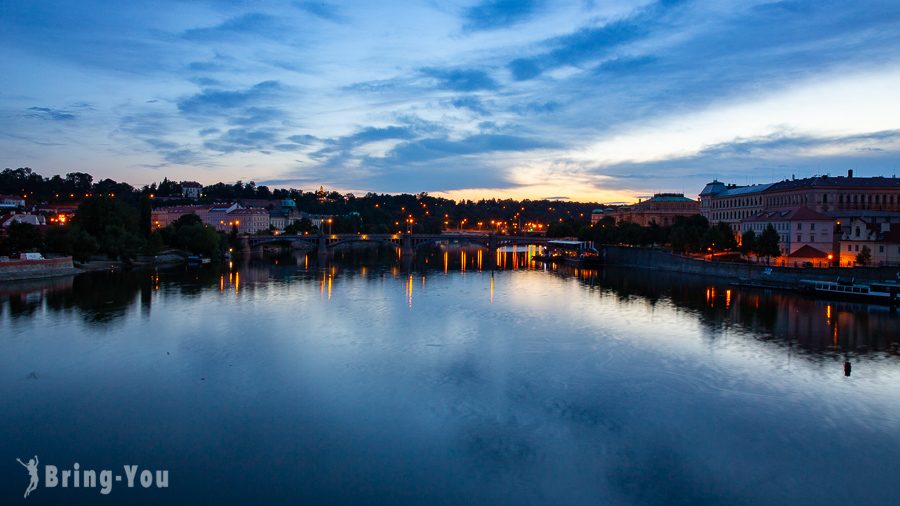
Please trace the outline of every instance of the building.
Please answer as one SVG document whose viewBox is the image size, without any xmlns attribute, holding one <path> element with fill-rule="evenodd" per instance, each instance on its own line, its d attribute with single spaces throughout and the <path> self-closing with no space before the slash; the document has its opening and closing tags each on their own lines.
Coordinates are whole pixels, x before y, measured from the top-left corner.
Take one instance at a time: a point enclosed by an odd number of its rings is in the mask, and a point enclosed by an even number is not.
<svg viewBox="0 0 900 506">
<path fill-rule="evenodd" d="M 301 219 L 301 215 L 297 208 L 296 204 L 293 199 L 283 199 L 278 207 L 274 207 L 269 211 L 270 219 L 270 225 L 274 227 L 278 230 L 283 230 L 289 225 Z"/>
<path fill-rule="evenodd" d="M 327 215 L 313 214 L 302 212 L 300 212 L 301 218 L 302 220 L 304 218 L 309 220 L 311 224 L 311 227 L 314 227 L 323 232 L 327 231 L 327 225 L 334 219 L 334 215 Z M 323 225 L 325 225 L 326 229 L 323 229 Z"/>
<path fill-rule="evenodd" d="M 8 228 L 15 223 L 25 223 L 30 225 L 39 226 L 46 225 L 46 218 L 42 215 L 24 213 L 22 214 L 13 214 L 4 218 L 3 222 L 0 225 L 4 228 Z"/>
<path fill-rule="evenodd" d="M 851 169 L 847 175 L 834 177 L 826 175 L 808 178 L 786 180 L 774 183 L 745 186 L 727 185 L 717 180 L 708 183 L 700 194 L 700 213 L 713 223 L 720 222 L 728 223 L 737 231 L 742 220 L 762 212 L 806 207 L 816 212 L 826 214 L 832 218 L 846 220 L 856 217 L 866 217 L 877 222 L 900 222 L 900 179 L 892 177 L 855 177 Z"/>
<path fill-rule="evenodd" d="M 900 223 L 893 223 L 883 222 L 879 223 L 858 218 L 849 220 L 842 230 L 840 246 L 840 265 L 845 266 L 855 266 L 857 256 L 864 248 L 868 248 L 871 256 L 870 265 L 878 266 L 889 265 L 900 265 Z"/>
<path fill-rule="evenodd" d="M 196 214 L 203 223 L 214 227 L 217 231 L 228 232 L 235 228 L 240 233 L 253 234 L 260 231 L 269 229 L 269 214 L 267 210 L 256 208 L 244 208 L 237 204 L 207 206 L 199 205 L 162 207 L 153 210 L 151 214 L 151 224 L 154 229 L 164 228 L 183 216 L 190 214 Z"/>
<path fill-rule="evenodd" d="M 64 225 L 72 220 L 79 207 L 80 203 L 51 203 L 49 204 L 45 203 L 36 208 L 36 212 L 45 216 L 48 224 L 55 225 Z"/>
<path fill-rule="evenodd" d="M 801 266 L 809 261 L 815 265 L 826 264 L 833 259 L 837 248 L 835 230 L 837 223 L 835 219 L 823 213 L 817 212 L 804 206 L 795 209 L 775 211 L 763 211 L 741 220 L 739 224 L 741 234 L 752 230 L 758 238 L 770 224 L 777 231 L 780 239 L 779 243 L 782 253 L 781 262 L 791 266 Z"/>
<path fill-rule="evenodd" d="M 196 182 L 192 181 L 180 182 L 182 190 L 183 197 L 186 198 L 195 200 L 199 198 L 202 194 L 202 185 Z"/>
<path fill-rule="evenodd" d="M 239 208 L 228 213 L 228 217 L 239 234 L 254 234 L 260 231 L 268 231 L 270 227 L 270 219 L 268 210 L 259 208 Z"/>
<path fill-rule="evenodd" d="M 194 214 L 198 215 L 203 223 L 211 224 L 208 218 L 210 206 L 190 205 L 192 206 L 173 206 L 156 208 L 151 211 L 151 224 L 153 229 L 164 228 L 183 216 L 189 214 Z"/>
<path fill-rule="evenodd" d="M 618 208 L 610 206 L 611 207 L 599 208 L 592 210 L 591 217 L 591 223 L 595 224 L 605 217 L 610 216 L 614 217 L 615 213 Z"/>
<path fill-rule="evenodd" d="M 0 209 L 11 209 L 24 208 L 26 203 L 25 198 L 13 195 L 0 195 Z"/>
<path fill-rule="evenodd" d="M 595 209 L 591 215 L 592 223 L 596 223 L 604 217 L 611 216 L 617 221 L 623 221 L 635 223 L 642 226 L 649 226 L 654 223 L 660 226 L 668 226 L 674 224 L 676 218 L 696 215 L 699 211 L 699 203 L 679 193 L 659 193 L 646 200 L 642 200 L 633 205 Z"/>
</svg>

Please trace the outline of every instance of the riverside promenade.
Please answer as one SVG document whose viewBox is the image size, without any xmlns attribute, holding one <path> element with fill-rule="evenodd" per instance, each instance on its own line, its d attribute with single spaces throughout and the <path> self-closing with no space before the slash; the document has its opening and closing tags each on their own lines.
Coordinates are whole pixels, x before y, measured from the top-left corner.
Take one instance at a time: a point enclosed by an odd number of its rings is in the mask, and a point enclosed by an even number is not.
<svg viewBox="0 0 900 506">
<path fill-rule="evenodd" d="M 615 246 L 602 246 L 600 250 L 600 259 L 603 264 L 610 265 L 641 268 L 708 276 L 732 281 L 776 288 L 796 288 L 801 280 L 833 281 L 839 277 L 846 278 L 854 278 L 858 281 L 872 281 L 897 280 L 900 267 L 832 267 L 826 268 L 804 267 L 799 268 L 774 266 L 761 263 L 714 261 L 679 255 L 660 248 L 650 248 Z"/>
</svg>

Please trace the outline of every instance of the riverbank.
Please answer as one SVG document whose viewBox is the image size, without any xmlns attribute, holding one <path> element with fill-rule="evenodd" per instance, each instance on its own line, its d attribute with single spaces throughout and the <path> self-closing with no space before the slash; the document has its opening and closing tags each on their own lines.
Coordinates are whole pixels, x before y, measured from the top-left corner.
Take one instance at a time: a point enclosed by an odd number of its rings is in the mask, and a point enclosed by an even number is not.
<svg viewBox="0 0 900 506">
<path fill-rule="evenodd" d="M 858 281 L 868 281 L 872 282 L 897 279 L 900 267 L 841 267 L 819 268 L 809 267 L 803 268 L 783 267 L 752 263 L 709 261 L 675 254 L 669 251 L 657 248 L 642 248 L 618 246 L 605 246 L 601 248 L 599 260 L 602 264 L 609 265 L 666 271 L 714 277 L 738 284 L 771 288 L 797 289 L 800 280 L 833 281 L 839 277 L 845 279 L 854 278 Z"/>
<path fill-rule="evenodd" d="M 48 278 L 76 274 L 80 272 L 74 265 L 71 257 L 33 260 L 12 260 L 0 262 L 0 280 L 7 281 L 15 280 Z"/>
<path fill-rule="evenodd" d="M 186 263 L 187 253 L 175 251 L 169 251 L 163 254 L 154 256 L 141 256 L 129 263 L 118 260 L 94 259 L 87 262 L 74 262 L 71 257 L 54 258 L 37 260 L 12 260 L 0 262 L 0 281 L 14 281 L 51 278 L 75 275 L 88 272 L 129 269 L 140 269 L 162 267 L 169 267 Z"/>
</svg>

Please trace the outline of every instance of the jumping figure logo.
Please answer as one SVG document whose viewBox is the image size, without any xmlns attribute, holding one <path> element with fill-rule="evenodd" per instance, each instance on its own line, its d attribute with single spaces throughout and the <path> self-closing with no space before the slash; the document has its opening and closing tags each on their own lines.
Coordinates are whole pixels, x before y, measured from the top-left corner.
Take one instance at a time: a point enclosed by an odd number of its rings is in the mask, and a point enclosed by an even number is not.
<svg viewBox="0 0 900 506">
<path fill-rule="evenodd" d="M 107 495 L 111 493 L 115 483 L 123 483 L 128 489 L 139 488 L 148 489 L 154 487 L 158 489 L 167 489 L 169 485 L 169 473 L 167 469 L 143 469 L 136 465 L 126 465 L 122 466 L 123 473 L 116 473 L 111 469 L 82 468 L 81 464 L 74 462 L 70 468 L 61 469 L 55 465 L 49 464 L 44 464 L 43 474 L 38 471 L 39 460 L 37 454 L 31 459 L 24 463 L 19 457 L 15 460 L 26 469 L 30 480 L 24 494 L 25 499 L 41 485 L 41 475 L 43 475 L 43 487 L 50 489 L 91 489 L 98 490 L 101 495 Z"/>
<path fill-rule="evenodd" d="M 38 458 L 36 454 L 33 459 L 29 459 L 27 464 L 18 459 L 16 459 L 20 464 L 26 468 L 30 478 L 29 484 L 24 494 L 24 498 L 27 498 L 31 492 L 37 488 L 39 480 L 38 473 Z"/>
</svg>

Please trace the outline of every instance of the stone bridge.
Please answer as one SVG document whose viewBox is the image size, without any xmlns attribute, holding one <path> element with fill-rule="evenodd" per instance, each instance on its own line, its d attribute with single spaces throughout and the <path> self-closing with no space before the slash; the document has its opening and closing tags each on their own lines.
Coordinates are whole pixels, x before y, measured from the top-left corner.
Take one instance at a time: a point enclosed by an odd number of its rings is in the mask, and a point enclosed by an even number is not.
<svg viewBox="0 0 900 506">
<path fill-rule="evenodd" d="M 306 243 L 317 249 L 319 254 L 326 254 L 339 245 L 359 242 L 391 245 L 401 248 L 403 255 L 412 255 L 419 246 L 446 242 L 454 242 L 474 244 L 482 246 L 493 252 L 498 248 L 510 245 L 537 245 L 545 244 L 549 239 L 543 237 L 513 236 L 489 234 L 470 234 L 456 233 L 434 234 L 363 234 L 354 234 L 285 235 L 265 236 L 242 236 L 243 249 L 247 251 L 268 244 L 285 244 Z"/>
</svg>

